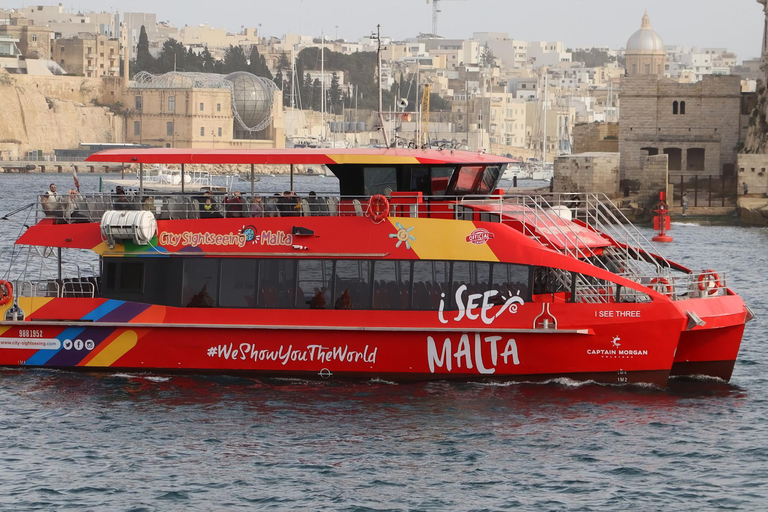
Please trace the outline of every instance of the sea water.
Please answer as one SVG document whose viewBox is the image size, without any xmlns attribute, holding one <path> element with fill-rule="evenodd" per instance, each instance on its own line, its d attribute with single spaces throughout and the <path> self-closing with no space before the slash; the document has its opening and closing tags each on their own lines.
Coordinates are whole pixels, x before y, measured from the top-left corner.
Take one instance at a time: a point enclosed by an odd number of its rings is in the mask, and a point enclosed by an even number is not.
<svg viewBox="0 0 768 512">
<path fill-rule="evenodd" d="M 731 382 L 673 380 L 668 389 L 580 384 L 563 379 L 541 384 L 500 383 L 488 384 L 435 382 L 402 385 L 378 381 L 346 383 L 183 375 L 121 374 L 84 374 L 60 371 L 9 369 L 0 371 L 0 510 L 321 510 L 618 510 L 765 509 L 768 505 L 768 356 L 765 351 L 768 233 L 767 229 L 674 224 L 669 234 L 676 240 L 658 249 L 693 269 L 714 268 L 725 273 L 729 282 L 758 315 L 748 326 Z M 60 190 L 69 187 L 69 175 L 4 175 L 0 175 L 0 199 L 8 212 L 55 180 Z M 333 191 L 333 178 L 297 177 L 298 190 Z M 19 230 L 15 215 L 0 233 L 1 250 L 7 251 Z M 263 178 L 256 190 L 283 191 L 288 178 Z M 97 189 L 97 176 L 80 175 L 84 191 Z"/>
</svg>

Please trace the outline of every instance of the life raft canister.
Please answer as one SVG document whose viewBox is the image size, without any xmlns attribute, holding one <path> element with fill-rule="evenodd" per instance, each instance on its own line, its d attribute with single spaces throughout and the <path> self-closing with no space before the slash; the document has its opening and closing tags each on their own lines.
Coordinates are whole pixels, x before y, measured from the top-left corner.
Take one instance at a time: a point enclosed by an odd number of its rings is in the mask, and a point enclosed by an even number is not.
<svg viewBox="0 0 768 512">
<path fill-rule="evenodd" d="M 651 282 L 651 289 L 657 292 L 670 297 L 673 293 L 673 287 L 666 278 L 662 277 L 656 277 Z"/>
<path fill-rule="evenodd" d="M 390 207 L 388 199 L 383 195 L 377 194 L 370 197 L 368 208 L 368 216 L 375 222 L 382 222 L 389 214 L 389 209 Z"/>
<path fill-rule="evenodd" d="M 720 287 L 722 287 L 719 276 L 714 270 L 708 269 L 702 272 L 698 279 L 698 286 L 700 291 L 707 292 L 707 295 L 715 295 Z"/>
<path fill-rule="evenodd" d="M 8 304 L 12 301 L 13 293 L 13 289 L 12 284 L 8 281 L 4 280 L 0 280 L 0 306 L 4 306 Z"/>
</svg>

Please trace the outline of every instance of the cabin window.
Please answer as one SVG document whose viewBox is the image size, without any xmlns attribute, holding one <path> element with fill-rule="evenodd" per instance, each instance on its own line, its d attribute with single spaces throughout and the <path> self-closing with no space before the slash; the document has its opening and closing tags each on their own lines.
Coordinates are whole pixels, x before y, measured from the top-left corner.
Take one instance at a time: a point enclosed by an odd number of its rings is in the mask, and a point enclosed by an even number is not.
<svg viewBox="0 0 768 512">
<path fill-rule="evenodd" d="M 432 167 L 430 179 L 431 183 L 431 195 L 440 196 L 444 195 L 454 171 L 454 167 Z"/>
<path fill-rule="evenodd" d="M 371 309 L 370 271 L 370 262 L 366 260 L 337 260 L 335 267 L 333 289 L 334 309 Z"/>
<path fill-rule="evenodd" d="M 527 266 L 501 263 L 429 260 L 378 260 L 280 259 L 169 257 L 134 261 L 139 258 L 105 258 L 102 269 L 103 297 L 178 307 L 221 308 L 395 310 L 439 311 L 454 311 L 460 308 L 481 310 L 484 299 L 493 305 L 501 305 L 517 295 L 527 303 L 531 300 L 531 270 Z M 571 287 L 551 280 L 547 272 L 561 272 L 551 269 L 537 269 L 537 293 L 571 292 Z M 458 301 L 455 293 L 460 290 Z"/>
<path fill-rule="evenodd" d="M 492 192 L 495 185 L 498 181 L 500 170 L 499 166 L 487 166 L 483 172 L 482 178 L 479 185 L 477 189 L 477 193 L 482 194 L 488 194 Z"/>
<path fill-rule="evenodd" d="M 483 166 L 462 166 L 458 172 L 453 189 L 454 192 L 460 194 L 468 194 L 473 192 L 476 184 L 484 168 Z"/>
<path fill-rule="evenodd" d="M 268 259 L 260 260 L 259 269 L 259 287 L 258 306 L 265 308 L 291 308 L 295 307 L 296 299 L 296 260 Z"/>
<path fill-rule="evenodd" d="M 223 259 L 221 266 L 221 280 L 220 303 L 220 307 L 245 308 L 251 308 L 256 307 L 257 271 L 258 260 L 248 259 Z"/>
<path fill-rule="evenodd" d="M 333 265 L 331 260 L 300 260 L 298 263 L 298 290 L 301 292 L 297 304 L 297 308 L 320 309 L 333 309 L 333 305 L 331 298 L 331 279 L 333 272 Z"/>
<path fill-rule="evenodd" d="M 104 286 L 106 290 L 129 293 L 141 293 L 143 290 L 144 274 L 144 263 L 132 261 L 105 261 L 104 266 Z"/>
<path fill-rule="evenodd" d="M 409 305 L 410 292 L 408 284 L 411 282 L 409 262 L 389 260 L 383 260 L 381 261 L 375 261 L 373 265 L 374 271 L 374 276 L 372 284 L 373 288 L 373 309 L 380 310 L 401 310 L 408 309 Z"/>
<path fill-rule="evenodd" d="M 378 194 L 387 195 L 393 191 L 398 190 L 397 183 L 396 167 L 366 167 L 364 170 L 364 195 L 371 195 Z"/>
<path fill-rule="evenodd" d="M 534 269 L 533 290 L 533 294 L 537 295 L 546 294 L 555 294 L 563 292 L 570 292 L 571 288 L 572 280 L 571 272 L 558 269 L 542 267 L 538 267 Z"/>
<path fill-rule="evenodd" d="M 216 307 L 217 303 L 219 275 L 219 260 L 211 258 L 202 258 L 198 259 L 183 259 L 182 305 L 186 307 Z"/>
<path fill-rule="evenodd" d="M 442 261 L 420 261 L 413 262 L 413 275 L 412 308 L 419 310 L 438 310 L 441 298 L 445 300 L 446 308 L 449 308 L 450 299 L 449 301 L 448 285 L 450 273 L 450 262 Z"/>
</svg>

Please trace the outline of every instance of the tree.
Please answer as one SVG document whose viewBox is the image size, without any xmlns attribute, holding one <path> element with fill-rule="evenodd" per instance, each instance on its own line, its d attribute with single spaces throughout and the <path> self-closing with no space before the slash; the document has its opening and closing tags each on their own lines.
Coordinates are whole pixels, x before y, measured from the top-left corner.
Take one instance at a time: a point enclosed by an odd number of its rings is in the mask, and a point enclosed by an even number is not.
<svg viewBox="0 0 768 512">
<path fill-rule="evenodd" d="M 480 57 L 481 63 L 484 67 L 495 67 L 495 56 L 491 48 L 486 45 L 484 47 Z"/>
<path fill-rule="evenodd" d="M 281 90 L 283 89 L 283 77 L 282 70 L 278 69 L 275 75 L 273 80 L 276 86 Z"/>
<path fill-rule="evenodd" d="M 216 61 L 210 53 L 206 47 L 201 54 L 200 57 L 202 65 L 202 71 L 208 73 L 212 73 L 216 71 Z"/>
<path fill-rule="evenodd" d="M 187 59 L 187 52 L 182 44 L 172 38 L 165 41 L 158 57 L 155 63 L 155 70 L 161 73 L 164 73 L 176 70 L 187 71 L 194 71 L 188 67 Z M 190 64 L 194 64 L 192 61 Z"/>
<path fill-rule="evenodd" d="M 229 48 L 225 51 L 225 55 L 223 61 L 223 72 L 227 74 L 238 71 L 248 71 L 248 63 L 243 50 L 241 46 L 234 46 L 230 45 Z"/>
<path fill-rule="evenodd" d="M 142 25 L 140 31 L 139 42 L 138 40 L 136 59 L 136 71 L 145 71 L 154 72 L 155 60 L 149 52 L 149 46 L 148 37 L 144 25 Z"/>
<path fill-rule="evenodd" d="M 312 109 L 319 112 L 322 108 L 321 97 L 322 99 L 322 85 L 319 79 L 316 78 L 312 84 L 312 91 L 311 95 L 312 101 Z"/>
<path fill-rule="evenodd" d="M 267 65 L 266 64 L 265 57 L 260 54 L 256 45 L 252 45 L 248 66 L 248 71 L 256 76 L 263 77 L 273 81 L 273 77 Z"/>
<path fill-rule="evenodd" d="M 311 110 L 313 105 L 313 85 L 310 73 L 306 72 L 302 86 L 301 91 L 301 95 L 303 99 L 303 103 L 302 108 Z"/>
<path fill-rule="evenodd" d="M 334 70 L 332 73 L 331 83 L 328 92 L 328 99 L 330 104 L 332 108 L 339 104 L 341 96 L 341 93 L 339 85 L 339 79 L 337 74 Z M 333 111 L 335 112 L 335 108 Z"/>
</svg>

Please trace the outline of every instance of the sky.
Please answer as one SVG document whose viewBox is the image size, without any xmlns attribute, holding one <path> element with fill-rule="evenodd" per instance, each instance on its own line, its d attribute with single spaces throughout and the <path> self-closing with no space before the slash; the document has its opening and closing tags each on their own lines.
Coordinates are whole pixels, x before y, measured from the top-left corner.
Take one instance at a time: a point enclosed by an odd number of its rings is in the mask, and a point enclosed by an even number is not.
<svg viewBox="0 0 768 512">
<path fill-rule="evenodd" d="M 737 53 L 740 60 L 759 57 L 764 21 L 762 6 L 755 0 L 643 0 L 639 2 L 619 0 L 441 0 L 437 33 L 447 38 L 470 38 L 473 32 L 507 32 L 511 38 L 532 41 L 563 41 L 567 47 L 608 46 L 615 49 L 624 47 L 629 36 L 640 27 L 643 12 L 647 9 L 653 27 L 666 44 L 702 47 L 725 47 Z M 243 27 L 261 28 L 263 34 L 279 37 L 288 32 L 353 40 L 371 34 L 380 23 L 382 35 L 398 40 L 432 31 L 432 5 L 422 0 L 206 0 L 80 0 L 76 2 L 64 0 L 64 8 L 73 10 L 155 12 L 159 21 L 167 21 L 178 27 L 208 23 L 213 27 L 236 31 Z M 12 2 L 1 0 L 8 8 Z"/>
</svg>

